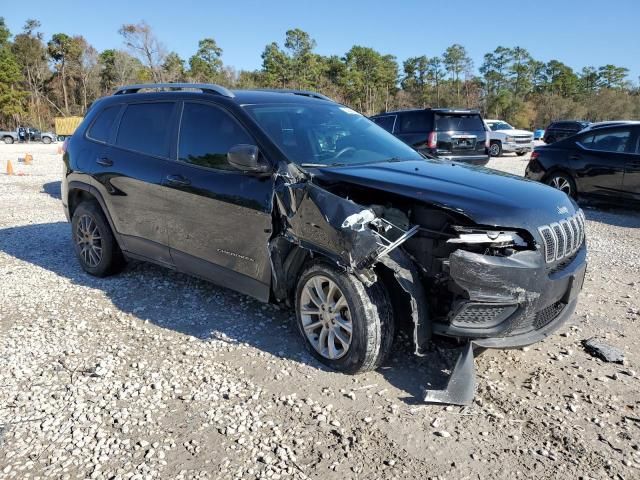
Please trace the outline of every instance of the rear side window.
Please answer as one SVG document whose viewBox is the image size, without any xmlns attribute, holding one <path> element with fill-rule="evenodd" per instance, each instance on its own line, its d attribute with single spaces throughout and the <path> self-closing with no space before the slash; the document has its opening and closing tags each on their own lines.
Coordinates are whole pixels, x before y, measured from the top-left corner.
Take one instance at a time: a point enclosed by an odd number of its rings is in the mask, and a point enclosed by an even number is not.
<svg viewBox="0 0 640 480">
<path fill-rule="evenodd" d="M 120 110 L 121 106 L 116 104 L 115 106 L 107 107 L 98 114 L 95 120 L 89 129 L 87 135 L 89 138 L 97 141 L 106 143 L 108 141 L 112 126 Z"/>
<path fill-rule="evenodd" d="M 400 132 L 405 133 L 425 133 L 432 130 L 432 127 L 430 119 L 430 115 L 422 111 L 416 111 L 412 112 L 406 112 L 399 115 L 400 127 Z"/>
<path fill-rule="evenodd" d="M 580 142 L 586 148 L 593 150 L 609 152 L 626 152 L 631 135 L 630 130 L 622 130 L 624 131 L 605 132 L 587 136 L 582 138 Z"/>
<path fill-rule="evenodd" d="M 388 116 L 378 117 L 372 119 L 375 123 L 389 132 L 392 133 L 396 117 L 394 115 L 390 115 Z"/>
<path fill-rule="evenodd" d="M 126 109 L 119 124 L 116 146 L 149 155 L 167 157 L 169 156 L 169 143 L 168 139 L 171 115 L 174 106 L 173 102 L 161 103 L 129 104 Z"/>
<path fill-rule="evenodd" d="M 436 130 L 441 132 L 452 131 L 484 131 L 485 129 L 482 119 L 479 115 L 436 115 Z"/>
<path fill-rule="evenodd" d="M 251 144 L 255 143 L 246 131 L 228 114 L 219 108 L 211 105 L 195 103 L 185 103 L 181 122 L 178 155 L 180 161 L 209 168 L 235 170 L 227 163 L 227 154 L 231 147 L 241 144 Z"/>
</svg>

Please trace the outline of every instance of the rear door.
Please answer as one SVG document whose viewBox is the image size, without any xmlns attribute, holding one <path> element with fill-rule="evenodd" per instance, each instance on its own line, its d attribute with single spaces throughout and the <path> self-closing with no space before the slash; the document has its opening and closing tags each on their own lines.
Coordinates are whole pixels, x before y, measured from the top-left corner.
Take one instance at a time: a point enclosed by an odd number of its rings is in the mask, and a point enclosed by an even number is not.
<svg viewBox="0 0 640 480">
<path fill-rule="evenodd" d="M 397 115 L 385 115 L 373 118 L 372 117 L 372 121 L 386 130 L 391 133 L 394 133 L 394 127 L 396 123 Z"/>
<path fill-rule="evenodd" d="M 625 172 L 623 182 L 623 189 L 632 199 L 640 201 L 640 127 L 636 126 L 631 129 L 633 134 L 631 141 L 632 147 L 628 150 L 630 151 L 625 166 Z"/>
<path fill-rule="evenodd" d="M 438 155 L 445 152 L 454 156 L 472 156 L 485 155 L 487 131 L 480 115 L 476 113 L 442 113 L 435 113 L 435 123 L 438 142 L 437 143 Z"/>
<path fill-rule="evenodd" d="M 233 116 L 220 106 L 210 103 L 184 101 L 177 143 L 177 161 L 172 162 L 163 181 L 165 198 L 171 206 L 171 212 L 167 220 L 172 259 L 178 269 L 264 300 L 268 299 L 270 288 L 270 259 L 267 245 L 272 232 L 272 219 L 271 214 L 274 184 L 273 176 L 259 176 L 234 169 L 227 163 L 227 153 L 231 147 L 241 144 L 256 144 L 255 140 Z"/>
<path fill-rule="evenodd" d="M 427 148 L 428 137 L 430 132 L 434 130 L 433 121 L 433 115 L 427 111 L 416 110 L 398 113 L 395 125 L 395 130 L 394 134 L 403 141 L 417 150 L 423 150 Z"/>
<path fill-rule="evenodd" d="M 167 229 L 165 222 L 168 207 L 161 184 L 170 153 L 170 138 L 175 126 L 176 103 L 169 101 L 130 103 L 120 113 L 119 124 L 109 143 L 95 159 L 94 178 L 113 221 L 116 230 L 120 235 L 123 249 L 129 252 L 166 265 L 172 265 L 169 253 Z"/>
<path fill-rule="evenodd" d="M 578 176 L 578 192 L 600 196 L 619 195 L 623 193 L 623 179 L 629 154 L 629 149 L 633 147 L 631 129 L 627 127 L 614 128 L 616 129 L 596 130 L 579 136 L 576 142 L 578 148 L 571 153 L 569 159 Z"/>
</svg>

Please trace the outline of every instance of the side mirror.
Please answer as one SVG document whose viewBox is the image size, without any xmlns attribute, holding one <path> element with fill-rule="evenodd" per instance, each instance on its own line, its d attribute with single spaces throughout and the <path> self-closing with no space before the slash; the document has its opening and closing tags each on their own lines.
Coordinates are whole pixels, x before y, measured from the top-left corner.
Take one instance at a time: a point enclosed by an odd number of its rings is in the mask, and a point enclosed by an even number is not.
<svg viewBox="0 0 640 480">
<path fill-rule="evenodd" d="M 256 145 L 240 144 L 232 147 L 227 154 L 227 159 L 229 164 L 239 170 L 247 172 L 264 173 L 270 172 L 271 168 L 269 164 L 259 155 L 259 150 Z"/>
</svg>

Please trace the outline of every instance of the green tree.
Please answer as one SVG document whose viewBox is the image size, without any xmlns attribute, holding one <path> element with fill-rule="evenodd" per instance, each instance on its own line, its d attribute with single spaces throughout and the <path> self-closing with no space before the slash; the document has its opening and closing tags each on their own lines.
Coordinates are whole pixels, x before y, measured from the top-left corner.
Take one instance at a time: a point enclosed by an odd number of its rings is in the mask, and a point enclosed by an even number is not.
<svg viewBox="0 0 640 480">
<path fill-rule="evenodd" d="M 461 87 L 460 76 L 472 69 L 473 63 L 466 50 L 461 44 L 454 44 L 446 49 L 443 55 L 444 64 L 454 83 L 456 91 L 456 101 L 459 106 L 461 103 L 460 91 Z"/>
<path fill-rule="evenodd" d="M 10 119 L 13 120 L 14 126 L 24 112 L 23 103 L 28 93 L 21 89 L 20 83 L 23 79 L 19 65 L 12 51 L 9 40 L 11 35 L 3 17 L 0 17 L 0 115 L 5 123 Z"/>
<path fill-rule="evenodd" d="M 170 82 L 179 82 L 184 81 L 185 75 L 184 60 L 175 52 L 170 52 L 166 57 L 162 66 L 162 75 L 163 81 Z"/>
<path fill-rule="evenodd" d="M 62 93 L 63 104 L 65 113 L 69 114 L 69 103 L 68 84 L 69 80 L 68 69 L 69 65 L 78 59 L 81 54 L 81 47 L 78 42 L 68 35 L 64 33 L 55 33 L 48 43 L 48 52 L 54 63 Z"/>
<path fill-rule="evenodd" d="M 196 80 L 196 81 L 214 83 L 220 78 L 223 65 L 221 58 L 222 50 L 217 44 L 213 38 L 206 38 L 199 41 L 197 53 L 189 59 L 190 71 L 190 76 Z"/>
<path fill-rule="evenodd" d="M 625 85 L 625 80 L 629 72 L 627 68 L 614 66 L 616 65 L 609 64 L 599 67 L 598 72 L 599 86 L 606 88 L 623 88 Z"/>
</svg>

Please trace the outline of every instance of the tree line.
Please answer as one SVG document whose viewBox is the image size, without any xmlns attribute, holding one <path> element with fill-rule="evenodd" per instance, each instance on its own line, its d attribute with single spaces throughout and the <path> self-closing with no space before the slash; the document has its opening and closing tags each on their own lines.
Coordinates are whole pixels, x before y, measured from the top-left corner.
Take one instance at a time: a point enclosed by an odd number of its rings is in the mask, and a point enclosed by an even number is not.
<svg viewBox="0 0 640 480">
<path fill-rule="evenodd" d="M 262 50 L 262 68 L 253 71 L 237 70 L 222 61 L 223 51 L 212 36 L 200 40 L 188 60 L 168 49 L 146 22 L 122 25 L 118 32 L 122 39 L 121 47 L 98 51 L 81 35 L 57 33 L 45 40 L 39 20 L 28 19 L 20 33 L 12 34 L 0 16 L 0 127 L 13 129 L 18 125 L 31 125 L 46 129 L 52 126 L 53 116 L 84 115 L 91 102 L 125 84 L 148 82 L 193 82 L 216 83 L 232 88 L 292 88 L 318 91 L 367 115 L 393 109 L 419 107 L 454 107 L 478 109 L 487 117 L 504 119 L 521 128 L 543 127 L 551 121 L 562 118 L 572 118 L 596 121 L 618 118 L 631 119 L 640 118 L 640 86 L 628 80 L 628 69 L 617 65 L 587 66 L 577 71 L 558 60 L 538 61 L 524 48 L 500 46 L 486 54 L 477 69 L 463 45 L 453 44 L 439 55 L 408 58 L 400 64 L 395 56 L 381 53 L 369 47 L 356 45 L 343 55 L 324 56 L 315 52 L 316 42 L 307 32 L 297 29 L 287 30 L 283 43 L 271 42 Z"/>
</svg>

